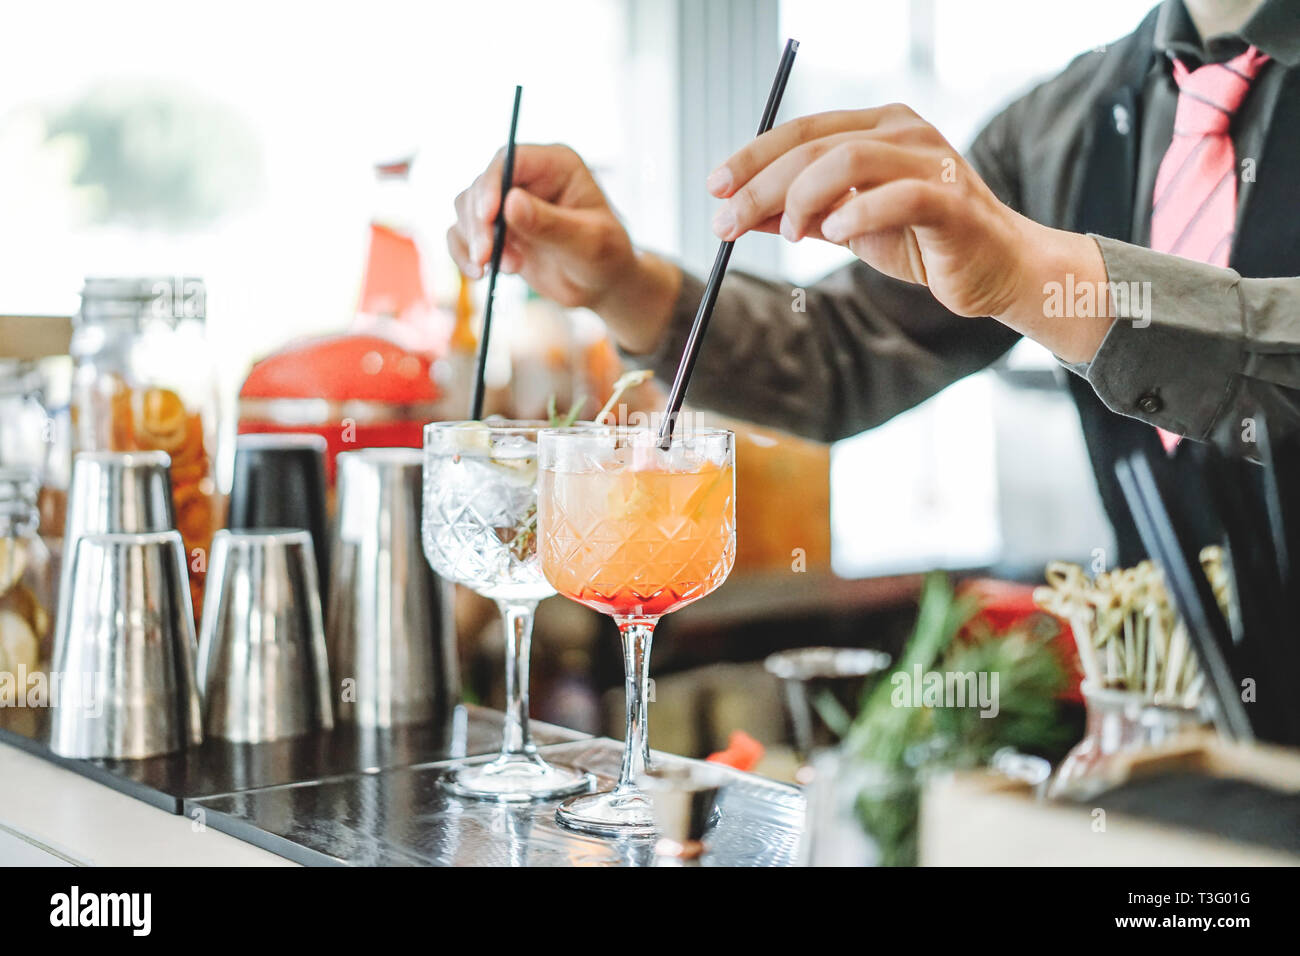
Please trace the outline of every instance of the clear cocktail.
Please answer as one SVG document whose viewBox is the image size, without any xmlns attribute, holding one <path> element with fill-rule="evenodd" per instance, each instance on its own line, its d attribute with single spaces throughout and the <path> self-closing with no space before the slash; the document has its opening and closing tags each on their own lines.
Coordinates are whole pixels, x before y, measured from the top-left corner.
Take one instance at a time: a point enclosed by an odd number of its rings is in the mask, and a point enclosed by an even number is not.
<svg viewBox="0 0 1300 956">
<path fill-rule="evenodd" d="M 492 762 L 468 765 L 443 778 L 447 787 L 460 795 L 504 801 L 541 800 L 589 790 L 592 777 L 577 769 L 548 763 L 539 756 L 529 734 L 528 679 L 533 614 L 539 601 L 555 593 L 542 574 L 537 553 L 537 435 L 546 422 L 438 422 L 425 428 L 424 500 L 422 538 L 426 557 L 436 573 L 496 601 L 506 624 L 506 711 L 501 754 Z"/>
</svg>

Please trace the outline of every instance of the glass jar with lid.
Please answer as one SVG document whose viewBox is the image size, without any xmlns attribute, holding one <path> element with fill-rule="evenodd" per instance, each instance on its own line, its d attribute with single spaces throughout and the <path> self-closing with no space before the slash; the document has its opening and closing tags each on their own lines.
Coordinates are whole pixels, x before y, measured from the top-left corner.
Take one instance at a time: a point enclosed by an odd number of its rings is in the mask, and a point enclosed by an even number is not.
<svg viewBox="0 0 1300 956">
<path fill-rule="evenodd" d="M 39 476 L 34 468 L 0 466 L 0 673 L 8 673 L 20 693 L 27 687 L 24 675 L 34 674 L 49 661 L 52 634 L 54 571 L 49 551 L 38 533 L 39 515 L 37 500 L 40 488 Z"/>
<path fill-rule="evenodd" d="M 74 322 L 71 352 L 75 364 L 71 400 L 74 451 L 165 451 L 171 458 L 171 475 L 177 528 L 186 544 L 195 616 L 200 613 L 207 554 L 219 520 L 216 475 L 220 404 L 215 372 L 205 341 L 206 291 L 200 279 L 176 278 L 88 278 L 82 291 L 82 307 Z"/>
</svg>

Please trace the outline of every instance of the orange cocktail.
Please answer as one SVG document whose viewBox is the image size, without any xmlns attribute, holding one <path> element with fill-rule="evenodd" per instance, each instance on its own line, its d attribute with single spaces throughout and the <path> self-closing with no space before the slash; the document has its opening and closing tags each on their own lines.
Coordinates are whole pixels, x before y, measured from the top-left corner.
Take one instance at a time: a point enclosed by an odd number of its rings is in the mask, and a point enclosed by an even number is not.
<svg viewBox="0 0 1300 956">
<path fill-rule="evenodd" d="M 707 595 L 723 583 L 735 562 L 735 517 L 734 435 L 724 430 L 680 432 L 667 449 L 659 447 L 657 434 L 647 429 L 612 428 L 543 431 L 539 440 L 538 552 L 544 576 L 559 593 L 616 619 L 624 643 L 628 698 L 626 745 L 621 775 L 615 790 L 569 798 L 557 812 L 558 821 L 571 828 L 606 836 L 654 832 L 649 799 L 635 784 L 649 757 L 646 708 L 647 667 L 654 626 L 659 617 Z"/>
<path fill-rule="evenodd" d="M 656 617 L 677 609 L 711 592 L 725 579 L 734 562 L 734 467 L 705 461 L 688 465 L 684 471 L 663 470 L 652 461 L 642 470 L 631 467 L 610 471 L 562 474 L 543 470 L 538 495 L 546 501 L 550 520 L 540 546 L 543 571 L 558 593 L 612 616 Z"/>
</svg>

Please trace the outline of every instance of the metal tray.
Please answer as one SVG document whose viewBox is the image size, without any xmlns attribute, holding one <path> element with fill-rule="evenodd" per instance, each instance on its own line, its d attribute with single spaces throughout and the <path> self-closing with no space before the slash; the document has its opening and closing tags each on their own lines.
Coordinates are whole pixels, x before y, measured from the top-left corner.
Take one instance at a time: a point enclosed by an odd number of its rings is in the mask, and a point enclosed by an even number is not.
<svg viewBox="0 0 1300 956">
<path fill-rule="evenodd" d="M 198 822 L 305 865 L 548 866 L 648 865 L 654 862 L 654 839 L 609 840 L 572 833 L 555 822 L 555 801 L 512 806 L 453 797 L 438 785 L 452 762 L 442 762 L 186 801 L 185 812 Z M 720 795 L 716 820 L 706 838 L 708 849 L 702 863 L 713 866 L 793 866 L 804 819 L 804 800 L 798 789 L 748 774 L 729 772 L 731 779 Z M 622 745 L 606 738 L 542 747 L 547 758 L 596 772 L 601 786 L 610 786 L 620 764 Z M 660 754 L 659 761 L 685 760 Z"/>
</svg>

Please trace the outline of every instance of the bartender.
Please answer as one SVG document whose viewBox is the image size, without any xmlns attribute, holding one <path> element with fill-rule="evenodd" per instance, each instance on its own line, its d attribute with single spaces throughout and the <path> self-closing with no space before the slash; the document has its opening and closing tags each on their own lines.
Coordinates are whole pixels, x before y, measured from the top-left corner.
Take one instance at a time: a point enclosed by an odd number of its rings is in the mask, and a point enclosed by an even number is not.
<svg viewBox="0 0 1300 956">
<path fill-rule="evenodd" d="M 808 115 L 782 124 L 734 154 L 708 175 L 707 189 L 722 201 L 712 224 L 718 238 L 733 240 L 754 230 L 845 245 L 858 259 L 803 290 L 776 280 L 732 272 L 722 287 L 689 397 L 695 404 L 829 442 L 871 428 L 996 360 L 1025 335 L 1050 349 L 1074 374 L 1069 379 L 1105 507 L 1115 528 L 1121 564 L 1141 558 L 1141 544 L 1112 472 L 1116 459 L 1146 447 L 1170 474 L 1184 513 L 1205 512 L 1194 443 L 1209 441 L 1249 455 L 1257 415 L 1278 432 L 1300 431 L 1300 130 L 1300 3 L 1295 0 L 1164 0 L 1124 39 L 1079 58 L 995 116 L 964 157 L 921 117 L 902 105 Z M 702 282 L 666 259 L 636 248 L 580 157 L 565 146 L 520 146 L 505 210 L 509 238 L 501 264 L 546 297 L 598 312 L 626 354 L 671 380 L 702 292 Z M 448 234 L 450 252 L 467 275 L 480 276 L 491 252 L 491 225 L 500 203 L 500 154 L 456 202 L 458 221 Z"/>
</svg>

